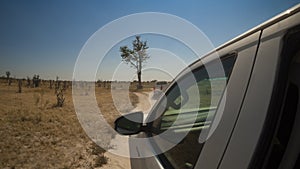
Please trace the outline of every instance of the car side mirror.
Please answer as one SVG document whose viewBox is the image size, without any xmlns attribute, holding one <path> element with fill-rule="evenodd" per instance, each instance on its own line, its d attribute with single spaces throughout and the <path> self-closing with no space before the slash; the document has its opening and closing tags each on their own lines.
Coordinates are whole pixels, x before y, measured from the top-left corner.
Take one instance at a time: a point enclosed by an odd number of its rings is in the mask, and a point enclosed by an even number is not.
<svg viewBox="0 0 300 169">
<path fill-rule="evenodd" d="M 122 116 L 115 120 L 115 131 L 122 135 L 131 135 L 136 134 L 142 131 L 144 126 L 143 125 L 143 112 L 135 112 L 133 113 L 127 114 L 123 116 Z"/>
</svg>

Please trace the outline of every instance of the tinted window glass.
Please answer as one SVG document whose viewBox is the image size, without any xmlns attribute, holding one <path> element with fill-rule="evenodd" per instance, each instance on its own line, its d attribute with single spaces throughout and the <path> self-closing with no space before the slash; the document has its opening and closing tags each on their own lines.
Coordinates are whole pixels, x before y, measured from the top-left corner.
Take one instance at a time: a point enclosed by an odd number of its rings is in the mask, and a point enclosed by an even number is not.
<svg viewBox="0 0 300 169">
<path fill-rule="evenodd" d="M 194 168 L 201 150 L 204 143 L 199 143 L 199 136 L 202 131 L 209 128 L 212 121 L 220 100 L 222 96 L 235 61 L 234 55 L 221 60 L 224 68 L 224 73 L 219 73 L 217 72 L 208 74 L 209 65 L 213 67 L 213 62 L 194 71 L 191 72 L 194 79 L 193 83 L 189 74 L 179 80 L 168 90 L 164 99 L 160 100 L 160 104 L 156 114 L 162 114 L 152 123 L 156 135 L 163 133 L 166 131 L 170 132 L 171 134 L 161 137 L 168 142 L 173 142 L 172 138 L 185 132 L 186 136 L 175 146 L 159 156 L 167 167 L 171 167 L 180 169 L 187 168 Z M 165 145 L 155 141 L 154 146 L 156 149 L 163 150 Z"/>
</svg>

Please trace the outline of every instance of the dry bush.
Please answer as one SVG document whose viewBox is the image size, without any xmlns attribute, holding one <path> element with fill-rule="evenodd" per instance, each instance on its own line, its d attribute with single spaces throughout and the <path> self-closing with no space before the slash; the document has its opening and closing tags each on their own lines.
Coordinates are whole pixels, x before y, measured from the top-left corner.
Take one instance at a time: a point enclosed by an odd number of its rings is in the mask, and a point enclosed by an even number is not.
<svg viewBox="0 0 300 169">
<path fill-rule="evenodd" d="M 50 103 L 54 103 L 58 100 L 48 85 L 44 85 L 39 88 L 23 88 L 22 93 L 16 93 L 17 84 L 13 83 L 13 87 L 8 87 L 5 78 L 0 85 L 0 91 L 1 95 L 0 100 L 0 168 L 91 168 L 98 167 L 105 164 L 108 160 L 104 154 L 105 150 L 93 143 L 83 130 L 77 118 L 72 101 L 71 90 L 69 87 L 64 93 L 65 100 L 63 107 L 54 108 Z M 115 119 L 120 115 L 113 104 L 110 89 L 102 88 L 96 88 L 96 94 L 98 103 L 108 122 L 112 125 Z M 133 105 L 137 104 L 138 100 L 137 96 L 131 92 L 130 98 Z"/>
<path fill-rule="evenodd" d="M 105 150 L 97 145 L 98 144 L 93 143 L 91 146 L 91 153 L 96 156 L 94 161 L 94 165 L 92 166 L 96 167 L 100 167 L 105 164 L 107 164 L 108 158 L 104 156 Z"/>
<path fill-rule="evenodd" d="M 108 158 L 102 155 L 103 156 L 97 156 L 95 160 L 94 167 L 100 167 L 104 165 L 105 164 L 107 164 Z"/>
<path fill-rule="evenodd" d="M 56 107 L 62 107 L 64 104 L 65 99 L 64 94 L 64 89 L 58 89 L 56 92 L 56 98 L 57 100 Z"/>
<path fill-rule="evenodd" d="M 0 100 L 0 168 L 86 168 L 92 168 L 97 160 L 91 152 L 91 145 L 92 141 L 86 135 L 78 121 L 71 100 L 71 91 L 66 91 L 65 98 L 68 103 L 62 107 L 54 110 L 48 103 L 55 102 L 56 98 L 52 91 L 46 87 L 46 89 L 30 88 L 25 88 L 22 93 L 16 95 L 15 88 L 8 88 L 6 83 L 0 84 L 0 91 L 1 95 Z M 97 164 L 99 164 L 99 160 L 104 158 L 104 154 L 98 154 L 98 160 Z"/>
</svg>

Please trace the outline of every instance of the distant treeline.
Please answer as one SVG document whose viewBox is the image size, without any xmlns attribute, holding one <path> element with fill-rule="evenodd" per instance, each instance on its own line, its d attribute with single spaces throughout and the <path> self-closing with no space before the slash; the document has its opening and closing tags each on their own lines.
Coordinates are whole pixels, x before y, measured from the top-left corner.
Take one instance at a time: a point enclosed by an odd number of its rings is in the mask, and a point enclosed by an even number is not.
<svg viewBox="0 0 300 169">
<path fill-rule="evenodd" d="M 55 88 L 53 89 L 61 88 L 66 89 L 72 86 L 72 85 L 77 87 L 84 86 L 88 84 L 94 83 L 96 87 L 102 87 L 109 88 L 114 84 L 121 84 L 119 85 L 125 84 L 129 84 L 133 86 L 139 83 L 138 82 L 137 80 L 131 81 L 120 81 L 114 80 L 116 81 L 102 80 L 93 81 L 73 80 L 60 80 L 58 76 L 57 75 L 56 80 L 47 80 L 43 79 L 37 74 L 38 75 L 34 75 L 31 79 L 28 75 L 27 78 L 21 78 L 9 77 L 1 76 L 0 79 L 2 83 L 7 83 L 8 85 L 15 84 L 13 83 L 18 84 L 24 87 L 29 87 L 34 88 L 42 86 L 48 86 L 50 89 Z M 147 84 L 149 87 L 157 81 L 158 80 L 152 80 L 150 81 L 142 81 L 143 84 Z"/>
</svg>

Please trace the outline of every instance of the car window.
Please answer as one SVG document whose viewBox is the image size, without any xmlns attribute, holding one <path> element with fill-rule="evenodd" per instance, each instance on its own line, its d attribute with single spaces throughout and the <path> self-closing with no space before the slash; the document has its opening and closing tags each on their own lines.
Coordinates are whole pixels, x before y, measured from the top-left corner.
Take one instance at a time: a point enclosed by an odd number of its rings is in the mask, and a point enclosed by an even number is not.
<svg viewBox="0 0 300 169">
<path fill-rule="evenodd" d="M 168 142 L 174 142 L 173 137 L 176 138 L 176 136 L 185 133 L 185 137 L 177 144 L 172 148 L 165 152 L 159 155 L 159 157 L 163 163 L 169 167 L 182 169 L 183 168 L 193 168 L 196 162 L 204 143 L 199 143 L 199 136 L 202 131 L 209 128 L 212 121 L 220 100 L 222 96 L 235 61 L 235 55 L 222 59 L 222 63 L 224 68 L 224 73 L 218 73 L 208 74 L 207 69 L 214 64 L 212 63 L 202 67 L 193 71 L 191 75 L 194 79 L 194 82 L 189 75 L 187 75 L 177 81 L 166 93 L 165 97 L 160 100 L 159 108 L 153 112 L 153 116 L 157 117 L 159 113 L 160 117 L 153 121 L 152 125 L 153 131 L 153 135 L 160 135 L 166 131 L 172 133 L 161 137 Z M 159 150 L 163 150 L 165 145 L 158 141 L 154 141 L 154 147 Z"/>
</svg>

